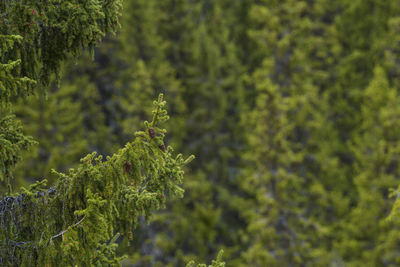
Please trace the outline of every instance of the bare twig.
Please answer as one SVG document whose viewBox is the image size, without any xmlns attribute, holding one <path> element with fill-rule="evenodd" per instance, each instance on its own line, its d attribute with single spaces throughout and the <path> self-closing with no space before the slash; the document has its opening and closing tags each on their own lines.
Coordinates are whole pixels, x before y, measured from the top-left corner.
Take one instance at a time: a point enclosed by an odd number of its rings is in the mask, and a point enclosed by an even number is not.
<svg viewBox="0 0 400 267">
<path fill-rule="evenodd" d="M 67 229 L 66 229 L 62 231 L 56 235 L 51 237 L 50 240 L 50 241 L 60 236 L 62 236 L 70 229 L 77 226 L 78 225 L 82 223 L 82 222 L 85 218 L 85 215 L 82 219 L 72 226 Z"/>
</svg>

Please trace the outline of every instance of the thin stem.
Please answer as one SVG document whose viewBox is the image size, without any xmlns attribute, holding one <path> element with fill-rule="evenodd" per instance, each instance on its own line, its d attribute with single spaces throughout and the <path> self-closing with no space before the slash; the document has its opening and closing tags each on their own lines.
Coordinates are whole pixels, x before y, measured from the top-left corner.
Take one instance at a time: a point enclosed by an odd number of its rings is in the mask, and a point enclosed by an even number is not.
<svg viewBox="0 0 400 267">
<path fill-rule="evenodd" d="M 66 229 L 62 231 L 58 234 L 54 236 L 53 235 L 50 239 L 50 241 L 60 236 L 62 236 L 70 229 L 77 226 L 78 225 L 82 223 L 82 222 L 85 218 L 85 215 L 82 219 L 72 226 L 67 229 Z"/>
</svg>

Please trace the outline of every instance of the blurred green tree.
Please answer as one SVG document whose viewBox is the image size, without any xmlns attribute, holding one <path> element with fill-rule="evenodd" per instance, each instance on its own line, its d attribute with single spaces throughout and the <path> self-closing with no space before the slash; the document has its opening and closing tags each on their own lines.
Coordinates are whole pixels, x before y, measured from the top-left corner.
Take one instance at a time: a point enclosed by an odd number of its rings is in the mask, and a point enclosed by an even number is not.
<svg viewBox="0 0 400 267">
<path fill-rule="evenodd" d="M 210 261 L 221 246 L 234 266 L 344 266 L 357 266 L 369 263 L 374 266 L 397 265 L 396 245 L 398 241 L 397 214 L 400 204 L 397 200 L 390 222 L 385 220 L 391 209 L 390 189 L 398 184 L 396 121 L 399 81 L 399 1 L 296 0 L 188 1 L 125 0 L 121 30 L 117 38 L 109 37 L 95 53 L 95 64 L 83 57 L 77 67 L 69 66 L 59 91 L 48 91 L 49 101 L 37 100 L 16 105 L 15 110 L 27 127 L 26 132 L 45 144 L 44 159 L 22 163 L 16 172 L 20 177 L 42 176 L 50 167 L 68 168 L 75 157 L 92 150 L 110 155 L 119 146 L 130 140 L 141 121 L 151 115 L 152 101 L 161 91 L 168 96 L 173 119 L 165 124 L 168 131 L 165 141 L 180 151 L 198 156 L 183 187 L 186 192 L 186 199 L 168 202 L 166 210 L 156 213 L 149 228 L 140 219 L 134 241 L 123 240 L 118 253 L 131 255 L 122 263 L 135 266 L 181 266 L 189 260 Z M 24 78 L 14 84 L 13 92 L 33 92 L 35 87 L 34 81 Z M 21 150 L 31 143 L 32 139 L 23 139 L 18 128 L 13 134 Z M 55 132 L 63 142 L 65 157 L 59 157 L 60 140 L 47 138 Z M 37 126 L 39 116 L 51 127 L 44 131 Z M 65 112 L 67 124 L 57 120 L 56 112 Z M 41 114 L 35 106 L 47 105 Z M 5 164 L 16 164 L 17 156 Z M 22 84 L 27 87 L 26 91 L 19 89 Z"/>
<path fill-rule="evenodd" d="M 6 196 L 1 199 L 0 258 L 1 265 L 17 266 L 36 265 L 48 266 L 58 264 L 65 266 L 119 265 L 120 258 L 115 255 L 115 242 L 119 234 L 115 235 L 115 231 L 120 231 L 126 236 L 132 238 L 132 229 L 137 223 L 137 216 L 142 215 L 148 219 L 152 211 L 164 206 L 166 194 L 181 196 L 183 191 L 179 186 L 182 182 L 183 175 L 182 166 L 188 163 L 193 157 L 184 160 L 181 155 L 172 158 L 172 148 L 164 145 L 163 139 L 165 131 L 157 126 L 169 118 L 164 108 L 165 103 L 161 94 L 152 113 L 152 122 L 145 122 L 145 131 L 136 133 L 136 138 L 117 153 L 105 160 L 93 153 L 83 158 L 80 165 L 66 174 L 54 172 L 58 178 L 55 186 L 47 190 L 42 188 L 48 183 L 45 179 L 22 189 L 22 193 Z M 52 74 L 58 75 L 61 64 L 68 54 L 76 54 L 82 49 L 94 46 L 104 32 L 113 32 L 118 24 L 120 1 L 85 1 L 81 2 L 67 1 L 54 1 L 48 2 L 27 1 L 23 2 L 4 2 L 0 4 L 4 21 L 1 27 L 2 35 L 0 39 L 2 67 L 2 113 L 7 114 L 0 120 L 1 162 L 1 178 L 8 186 L 11 195 L 10 179 L 12 175 L 11 171 L 20 158 L 21 151 L 35 142 L 30 138 L 22 134 L 21 124 L 12 114 L 12 101 L 25 96 L 32 91 L 48 85 Z M 45 122 L 44 129 L 32 128 L 32 132 L 52 131 L 57 142 L 63 143 L 65 135 L 74 135 L 67 141 L 71 146 L 66 153 L 57 152 L 62 155 L 84 149 L 88 144 L 81 140 L 85 137 L 77 125 L 85 119 L 83 114 L 67 114 L 81 111 L 79 104 L 91 100 L 73 86 L 65 86 L 62 90 L 55 92 L 55 102 L 43 103 L 43 98 L 26 110 L 20 107 L 21 112 L 33 111 L 31 116 L 36 119 L 35 123 Z M 66 167 L 62 157 L 52 159 L 57 155 L 48 153 L 50 160 L 39 159 L 46 165 L 53 163 Z M 52 112 L 58 112 L 58 117 L 39 110 L 47 107 Z M 73 103 L 73 97 L 80 97 L 81 103 Z M 52 40 L 48 39 L 48 31 L 52 32 Z M 223 265 L 219 259 L 214 264 Z M 39 83 L 23 75 L 37 79 Z"/>
</svg>

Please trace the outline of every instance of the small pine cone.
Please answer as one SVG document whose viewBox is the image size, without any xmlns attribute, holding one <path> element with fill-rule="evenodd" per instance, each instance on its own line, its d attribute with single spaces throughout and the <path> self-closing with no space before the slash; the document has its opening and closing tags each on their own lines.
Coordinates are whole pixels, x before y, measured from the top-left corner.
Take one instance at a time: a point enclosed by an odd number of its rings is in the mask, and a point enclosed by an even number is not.
<svg viewBox="0 0 400 267">
<path fill-rule="evenodd" d="M 154 128 L 149 128 L 148 131 L 149 135 L 153 140 L 155 138 L 156 134 Z"/>
<path fill-rule="evenodd" d="M 161 144 L 158 146 L 160 150 L 161 149 L 164 153 L 166 150 L 166 148 L 164 144 Z"/>
<path fill-rule="evenodd" d="M 124 167 L 125 174 L 126 173 L 130 173 L 131 167 L 131 163 L 129 162 L 125 162 Z"/>
</svg>

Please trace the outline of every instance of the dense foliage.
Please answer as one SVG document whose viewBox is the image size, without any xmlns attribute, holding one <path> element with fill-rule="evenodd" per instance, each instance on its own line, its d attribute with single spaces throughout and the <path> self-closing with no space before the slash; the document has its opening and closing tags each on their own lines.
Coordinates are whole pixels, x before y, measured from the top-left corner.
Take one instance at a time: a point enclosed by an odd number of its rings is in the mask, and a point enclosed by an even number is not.
<svg viewBox="0 0 400 267">
<path fill-rule="evenodd" d="M 56 193 L 42 189 L 41 183 L 24 192 L 29 203 L 59 203 L 54 210 L 42 214 L 44 218 L 65 205 L 57 200 L 71 183 L 84 183 L 92 193 L 77 190 L 76 194 L 92 199 L 90 206 L 104 224 L 102 236 L 95 234 L 85 249 L 93 249 L 97 261 L 103 245 L 114 236 L 114 228 L 124 234 L 133 231 L 133 239 L 118 239 L 117 255 L 129 254 L 121 263 L 128 266 L 183 266 L 191 260 L 210 261 L 222 247 L 231 266 L 396 266 L 400 264 L 399 247 L 400 236 L 399 163 L 399 87 L 400 2 L 396 0 L 239 0 L 196 0 L 125 0 L 120 23 L 122 27 L 116 37 L 108 36 L 94 52 L 94 62 L 90 51 L 80 54 L 83 48 L 93 48 L 104 33 L 116 31 L 120 1 L 1 1 L 1 88 L 0 95 L 4 108 L 0 122 L 1 176 L 8 181 L 15 174 L 14 186 L 26 185 L 45 176 Z M 158 147 L 161 143 L 152 139 L 149 127 L 131 143 L 132 135 L 152 113 L 152 102 L 162 92 L 167 96 L 171 118 L 164 126 L 169 130 L 155 129 L 162 141 L 186 155 L 195 154 L 197 159 L 191 163 L 183 185 L 186 197 L 165 202 L 157 198 L 158 190 L 151 211 L 165 203 L 167 208 L 154 213 L 149 226 L 141 217 L 133 216 L 132 223 L 122 227 L 119 222 L 128 218 L 123 211 L 118 217 L 110 207 L 118 207 L 121 195 L 113 191 L 112 200 L 100 207 L 92 190 L 99 190 L 100 181 L 124 188 L 107 170 L 112 161 L 123 177 L 127 177 L 125 159 L 111 161 L 127 152 L 114 152 L 129 141 L 134 155 L 142 155 L 135 148 L 149 143 L 150 157 L 136 162 L 153 162 L 157 168 L 166 171 L 161 162 L 177 159 Z M 67 249 L 76 249 L 81 245 L 75 235 L 85 236 L 89 215 L 85 215 L 89 202 L 77 200 L 77 208 L 68 210 L 68 219 L 54 218 L 53 228 L 45 230 L 44 241 L 66 230 L 64 239 L 72 241 Z M 59 256 L 66 252 L 61 235 L 52 240 L 50 251 Z M 79 165 L 77 160 L 92 151 L 114 157 L 96 161 L 93 155 Z M 85 171 L 101 178 L 94 183 L 79 181 Z M 13 111 L 23 123 L 25 133 L 33 136 L 39 143 L 24 135 L 20 124 L 9 109 L 9 101 L 14 102 Z M 14 241 L 33 241 L 39 238 L 33 229 L 26 229 L 26 238 Z M 63 76 L 58 87 L 50 81 L 53 70 Z M 110 246 L 101 260 L 118 260 Z M 27 254 L 45 248 L 43 240 L 39 247 L 29 247 Z M 14 99 L 18 95 L 36 93 L 37 97 Z M 53 167 L 67 175 L 49 174 Z M 153 167 L 145 165 L 146 172 L 153 171 Z M 179 168 L 184 164 L 179 158 L 176 163 Z M 46 95 L 38 93 L 45 85 Z M 219 258 L 213 266 L 223 265 Z M 9 201 L 20 201 L 17 195 Z M 54 260 L 48 254 L 43 259 Z"/>
<path fill-rule="evenodd" d="M 24 266 L 30 264 L 36 265 L 89 266 L 101 264 L 118 265 L 120 259 L 114 255 L 115 247 L 114 243 L 119 234 L 113 237 L 115 230 L 132 239 L 132 230 L 137 222 L 137 216 L 142 215 L 148 218 L 152 211 L 165 205 L 165 195 L 173 195 L 182 196 L 183 191 L 178 185 L 182 183 L 183 173 L 181 167 L 192 159 L 184 161 L 181 154 L 173 158 L 171 148 L 166 149 L 163 143 L 163 133 L 157 124 L 167 119 L 166 111 L 162 108 L 165 104 L 160 95 L 152 122 L 146 124 L 146 131 L 136 133 L 136 138 L 117 153 L 105 160 L 93 153 L 83 158 L 80 165 L 75 169 L 70 169 L 67 174 L 57 173 L 57 184 L 49 190 L 42 190 L 46 180 L 31 185 L 29 189 L 22 189 L 22 194 L 14 197 L 6 197 L 0 202 L 1 218 L 0 236 L 2 241 L 1 265 Z"/>
<path fill-rule="evenodd" d="M 169 118 L 164 107 L 166 103 L 161 93 L 155 104 L 152 121 L 146 122 L 144 131 L 135 132 L 134 141 L 127 143 L 123 149 L 105 159 L 94 152 L 81 159 L 81 164 L 64 174 L 54 171 L 55 183 L 50 189 L 44 189 L 47 179 L 31 184 L 28 189 L 22 187 L 20 193 L 13 193 L 11 185 L 12 171 L 20 159 L 22 152 L 36 143 L 32 137 L 23 135 L 21 122 L 13 115 L 13 103 L 35 92 L 35 89 L 42 89 L 39 95 L 41 105 L 29 106 L 33 112 L 51 111 L 51 107 L 59 107 L 60 112 L 53 114 L 60 125 L 73 131 L 83 120 L 65 118 L 73 112 L 79 112 L 80 105 L 75 105 L 68 98 L 72 93 L 61 93 L 64 100 L 53 105 L 43 102 L 44 86 L 49 86 L 52 73 L 58 77 L 61 64 L 69 54 L 76 57 L 84 48 L 92 49 L 101 36 L 108 32 L 114 32 L 118 23 L 120 1 L 1 1 L 2 16 L 0 45 L 1 59 L 1 84 L 0 157 L 0 179 L 6 186 L 8 195 L 0 199 L 0 265 L 5 266 L 119 266 L 122 258 L 115 254 L 117 240 L 120 234 L 131 240 L 134 235 L 133 230 L 137 224 L 139 215 L 147 220 L 153 211 L 165 206 L 166 196 L 182 196 L 183 166 L 192 160 L 193 156 L 184 160 L 181 154 L 174 156 L 172 147 L 164 145 L 165 130 L 158 126 Z M 210 266 L 225 266 L 219 257 Z M 67 132 L 57 136 L 49 135 L 53 140 L 60 141 Z M 61 149 L 55 162 L 66 154 Z M 75 150 L 78 145 L 73 143 L 67 150 Z M 61 113 L 64 108 L 69 108 L 68 113 Z M 37 125 L 40 130 L 48 125 Z"/>
<path fill-rule="evenodd" d="M 41 96 L 45 93 L 42 86 L 48 86 L 52 74 L 59 76 L 60 64 L 70 55 L 77 56 L 84 47 L 93 50 L 94 46 L 108 32 L 113 33 L 117 28 L 121 5 L 121 1 L 100 1 L 96 0 L 88 1 L 33 1 L 27 0 L 25 1 L 2 1 L 0 5 L 1 14 L 0 32 L 1 71 L 0 96 L 2 120 L 0 135 L 4 150 L 0 159 L 2 168 L 0 177 L 7 180 L 7 184 L 10 185 L 11 170 L 20 157 L 21 150 L 32 144 L 32 140 L 22 134 L 20 124 L 11 114 L 13 110 L 10 101 L 32 94 L 37 88 Z"/>
</svg>

